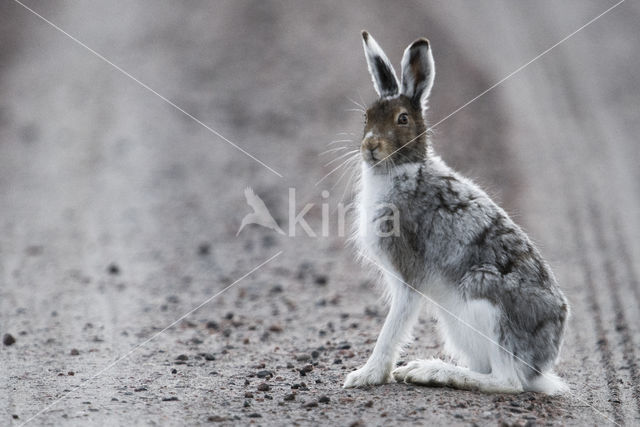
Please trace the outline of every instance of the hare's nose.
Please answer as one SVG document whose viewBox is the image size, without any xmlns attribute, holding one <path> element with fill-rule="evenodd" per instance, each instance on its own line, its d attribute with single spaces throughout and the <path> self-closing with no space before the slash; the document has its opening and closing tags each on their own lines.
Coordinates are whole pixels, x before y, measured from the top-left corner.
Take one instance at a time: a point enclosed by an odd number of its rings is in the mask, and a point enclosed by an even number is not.
<svg viewBox="0 0 640 427">
<path fill-rule="evenodd" d="M 363 144 L 364 148 L 365 149 L 370 151 L 373 152 L 380 146 L 380 142 L 376 139 L 369 139 L 363 142 L 365 143 Z"/>
</svg>

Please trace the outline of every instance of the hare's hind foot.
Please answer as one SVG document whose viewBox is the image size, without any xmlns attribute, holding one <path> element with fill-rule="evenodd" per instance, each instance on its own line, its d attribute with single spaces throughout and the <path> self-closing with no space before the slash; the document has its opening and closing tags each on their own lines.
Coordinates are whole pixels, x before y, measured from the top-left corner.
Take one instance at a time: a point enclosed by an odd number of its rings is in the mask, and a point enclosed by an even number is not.
<svg viewBox="0 0 640 427">
<path fill-rule="evenodd" d="M 430 359 L 428 360 L 419 360 L 413 361 L 404 366 L 395 369 L 392 373 L 395 381 L 427 386 L 450 387 L 463 390 L 474 390 L 492 393 L 518 393 L 523 391 L 521 387 L 512 384 L 508 381 L 499 380 L 490 374 L 477 373 L 466 368 L 450 364 L 438 359 Z"/>
</svg>

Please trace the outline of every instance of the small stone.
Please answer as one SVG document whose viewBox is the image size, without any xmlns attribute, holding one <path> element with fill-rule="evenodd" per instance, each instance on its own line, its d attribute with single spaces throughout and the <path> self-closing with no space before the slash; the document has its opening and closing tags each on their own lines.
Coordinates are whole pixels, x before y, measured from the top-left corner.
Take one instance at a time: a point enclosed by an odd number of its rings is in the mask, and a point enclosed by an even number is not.
<svg viewBox="0 0 640 427">
<path fill-rule="evenodd" d="M 234 313 L 230 312 L 229 312 L 225 315 L 225 319 L 230 320 L 232 320 L 234 316 Z"/>
<path fill-rule="evenodd" d="M 291 401 L 295 400 L 296 395 L 295 393 L 292 393 L 285 395 L 284 398 L 285 401 Z"/>
<path fill-rule="evenodd" d="M 179 400 L 178 397 L 174 396 L 172 396 L 168 397 L 162 398 L 162 401 L 167 401 L 165 402 L 172 401 L 177 401 Z"/>
<path fill-rule="evenodd" d="M 247 416 L 250 418 L 260 418 L 262 417 L 261 414 L 257 413 L 252 413 Z"/>
<path fill-rule="evenodd" d="M 173 374 L 177 374 L 177 368 L 176 370 L 175 368 L 171 370 L 172 375 Z"/>
<path fill-rule="evenodd" d="M 318 401 L 317 401 L 314 400 L 304 404 L 303 406 L 306 408 L 311 408 L 318 407 Z"/>
<path fill-rule="evenodd" d="M 247 398 L 252 398 L 254 397 L 253 393 L 249 392 L 245 392 L 244 397 Z"/>
<path fill-rule="evenodd" d="M 78 356 L 80 354 L 79 350 L 78 350 L 74 348 L 70 350 L 70 355 L 73 356 Z"/>
<path fill-rule="evenodd" d="M 14 419 L 19 419 L 19 416 L 17 414 L 13 414 L 12 417 Z"/>
<path fill-rule="evenodd" d="M 183 354 L 181 354 L 176 357 L 176 360 L 181 361 L 185 361 L 189 359 L 187 355 Z"/>
<path fill-rule="evenodd" d="M 145 387 L 140 387 L 135 389 L 134 388 L 134 392 L 138 392 L 147 391 L 147 388 Z"/>
<path fill-rule="evenodd" d="M 221 422 L 228 421 L 228 418 L 217 415 L 211 415 L 213 416 L 209 416 L 207 419 L 208 422 Z"/>
<path fill-rule="evenodd" d="M 320 402 L 318 403 L 322 403 L 326 404 L 330 403 L 330 398 L 328 396 L 324 395 L 320 397 L 318 401 Z"/>
<path fill-rule="evenodd" d="M 270 326 L 269 329 L 270 332 L 274 332 L 279 333 L 283 331 L 283 327 L 282 326 L 277 324 L 274 324 Z"/>
<path fill-rule="evenodd" d="M 268 391 L 270 390 L 270 386 L 266 383 L 262 383 L 257 386 L 258 391 Z"/>
<path fill-rule="evenodd" d="M 311 359 L 311 356 L 308 354 L 300 354 L 296 356 L 296 361 L 302 362 L 307 361 Z"/>
<path fill-rule="evenodd" d="M 337 347 L 338 350 L 347 350 L 351 348 L 351 344 L 347 342 L 342 342 L 338 344 Z"/>
<path fill-rule="evenodd" d="M 313 369 L 313 365 L 309 364 L 307 364 L 300 370 L 303 371 L 306 373 L 311 372 Z"/>
<path fill-rule="evenodd" d="M 217 330 L 219 329 L 219 325 L 217 322 L 213 321 L 208 321 L 206 324 L 207 329 L 212 329 Z"/>
<path fill-rule="evenodd" d="M 74 376 L 75 374 L 75 372 L 73 371 L 68 371 L 67 375 L 70 376 Z"/>
<path fill-rule="evenodd" d="M 209 254 L 210 252 L 210 244 L 206 242 L 203 242 L 199 244 L 198 249 L 198 255 L 203 256 L 205 256 Z"/>
<path fill-rule="evenodd" d="M 215 355 L 211 353 L 207 353 L 203 354 L 204 359 L 208 361 L 212 361 L 216 360 Z"/>
<path fill-rule="evenodd" d="M 283 288 L 282 285 L 277 284 L 273 286 L 270 291 L 272 293 L 281 293 L 283 292 Z"/>
<path fill-rule="evenodd" d="M 110 263 L 107 269 L 107 270 L 110 275 L 116 275 L 120 274 L 120 269 L 118 265 L 114 263 Z"/>
<path fill-rule="evenodd" d="M 3 335 L 3 343 L 5 346 L 9 346 L 13 345 L 16 341 L 14 337 L 11 334 L 7 333 Z"/>
<path fill-rule="evenodd" d="M 365 407 L 369 408 L 373 407 L 374 402 L 371 400 L 367 401 L 364 405 Z"/>
<path fill-rule="evenodd" d="M 320 352 L 316 350 L 313 350 L 311 354 L 312 358 L 316 359 L 317 358 L 320 356 Z"/>
<path fill-rule="evenodd" d="M 249 407 L 251 406 L 250 401 L 246 400 L 245 400 L 243 404 L 243 407 Z"/>
<path fill-rule="evenodd" d="M 269 378 L 273 377 L 273 372 L 268 370 L 262 370 L 258 372 L 257 372 L 256 376 L 259 378 Z"/>
<path fill-rule="evenodd" d="M 317 275 L 314 279 L 315 284 L 321 286 L 325 286 L 328 282 L 328 277 L 325 275 Z"/>
</svg>

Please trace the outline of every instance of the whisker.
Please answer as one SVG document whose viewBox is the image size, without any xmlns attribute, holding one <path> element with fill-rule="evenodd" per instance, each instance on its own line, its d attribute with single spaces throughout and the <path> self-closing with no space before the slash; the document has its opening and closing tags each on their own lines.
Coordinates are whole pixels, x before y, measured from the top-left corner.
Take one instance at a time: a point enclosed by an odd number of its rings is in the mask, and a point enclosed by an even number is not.
<svg viewBox="0 0 640 427">
<path fill-rule="evenodd" d="M 331 164 L 349 155 L 351 155 L 358 152 L 360 150 L 351 150 L 351 151 L 344 153 L 341 154 L 336 158 L 330 161 L 323 166 L 326 167 Z"/>
<path fill-rule="evenodd" d="M 330 191 L 332 191 L 340 182 L 343 178 L 350 170 L 349 168 L 345 168 L 345 169 L 342 173 L 338 178 L 336 182 L 333 184 L 329 190 Z"/>
<path fill-rule="evenodd" d="M 319 152 L 319 156 L 325 155 L 330 153 L 333 152 L 348 149 L 348 147 L 340 146 L 342 147 L 333 148 L 320 153 Z"/>
<path fill-rule="evenodd" d="M 351 112 L 359 112 L 364 114 L 365 112 L 366 114 L 366 111 L 361 109 L 351 108 L 349 109 L 344 109 L 344 111 Z"/>
<path fill-rule="evenodd" d="M 363 109 L 364 110 L 366 109 L 365 106 L 348 97 L 346 97 L 347 99 L 357 106 Z"/>
<path fill-rule="evenodd" d="M 349 158 L 333 169 L 314 184 L 317 186 L 322 182 L 328 177 L 336 171 L 347 164 L 348 162 L 352 161 L 358 157 L 353 156 L 355 157 Z"/>
<path fill-rule="evenodd" d="M 357 93 L 359 98 L 363 105 L 364 106 L 362 107 L 366 109 L 366 107 L 363 107 L 366 105 L 366 103 L 363 98 L 360 92 L 358 91 L 360 90 L 356 90 Z"/>
<path fill-rule="evenodd" d="M 354 168 L 344 188 L 344 190 L 339 200 L 339 203 L 343 201 L 346 194 L 352 184 L 354 178 L 359 169 L 355 168 Z"/>
<path fill-rule="evenodd" d="M 338 140 L 335 140 L 330 142 L 328 145 L 331 145 L 336 143 L 347 142 L 353 142 L 353 140 L 351 139 L 342 139 Z"/>
</svg>

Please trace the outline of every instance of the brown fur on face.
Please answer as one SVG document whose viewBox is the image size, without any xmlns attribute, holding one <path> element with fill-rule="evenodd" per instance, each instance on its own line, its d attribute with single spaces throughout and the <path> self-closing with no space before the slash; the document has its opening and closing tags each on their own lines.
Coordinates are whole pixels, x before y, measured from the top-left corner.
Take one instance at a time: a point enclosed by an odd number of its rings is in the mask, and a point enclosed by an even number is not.
<svg viewBox="0 0 640 427">
<path fill-rule="evenodd" d="M 426 155 L 427 141 L 425 133 L 426 127 L 420 107 L 415 105 L 409 98 L 403 95 L 392 98 L 379 100 L 369 107 L 366 113 L 366 122 L 360 151 L 365 161 L 372 165 L 388 163 L 398 165 L 406 163 L 424 162 Z M 398 123 L 398 117 L 403 113 L 407 113 L 409 122 L 405 125 Z"/>
</svg>

